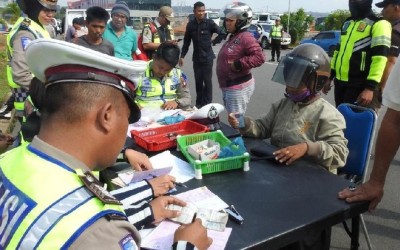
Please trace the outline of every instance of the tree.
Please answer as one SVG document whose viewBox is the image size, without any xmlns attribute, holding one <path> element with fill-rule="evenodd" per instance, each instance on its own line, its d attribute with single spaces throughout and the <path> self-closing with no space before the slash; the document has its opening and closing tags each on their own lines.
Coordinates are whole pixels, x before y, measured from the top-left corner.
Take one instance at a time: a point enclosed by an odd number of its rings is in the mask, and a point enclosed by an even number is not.
<svg viewBox="0 0 400 250">
<path fill-rule="evenodd" d="M 295 12 L 291 13 L 290 12 L 289 29 L 289 34 L 291 35 L 292 43 L 295 43 L 300 40 L 303 39 L 305 33 L 309 28 L 314 19 L 312 16 L 306 14 L 304 10 L 304 9 L 301 8 Z M 288 20 L 289 16 L 286 12 L 281 18 L 281 22 L 285 30 L 288 30 Z"/>
<path fill-rule="evenodd" d="M 4 9 L 2 12 L 3 17 L 11 23 L 13 23 L 12 24 L 16 22 L 20 16 L 21 16 L 22 12 L 19 7 L 17 3 L 9 3 Z"/>
<path fill-rule="evenodd" d="M 340 30 L 342 25 L 347 18 L 350 17 L 350 12 L 347 10 L 337 10 L 328 15 L 328 16 L 325 20 L 325 25 L 324 29 L 327 30 Z"/>
</svg>

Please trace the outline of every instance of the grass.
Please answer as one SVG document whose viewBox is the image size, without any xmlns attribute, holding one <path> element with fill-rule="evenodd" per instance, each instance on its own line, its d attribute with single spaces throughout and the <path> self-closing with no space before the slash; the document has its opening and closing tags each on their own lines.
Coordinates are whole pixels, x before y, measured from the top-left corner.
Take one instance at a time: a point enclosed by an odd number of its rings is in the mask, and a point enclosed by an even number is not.
<svg viewBox="0 0 400 250">
<path fill-rule="evenodd" d="M 6 53 L 6 38 L 7 36 L 3 34 L 0 34 L 0 101 L 5 101 L 3 100 L 7 97 L 6 96 L 10 91 L 7 80 L 6 73 L 7 58 Z"/>
</svg>

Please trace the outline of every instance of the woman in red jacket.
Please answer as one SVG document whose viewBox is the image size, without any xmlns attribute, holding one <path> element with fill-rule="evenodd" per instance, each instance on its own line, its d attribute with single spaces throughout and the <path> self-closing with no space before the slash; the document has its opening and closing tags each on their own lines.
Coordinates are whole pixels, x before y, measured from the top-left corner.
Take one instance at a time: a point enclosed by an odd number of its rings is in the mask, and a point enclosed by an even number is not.
<svg viewBox="0 0 400 250">
<path fill-rule="evenodd" d="M 222 47 L 218 55 L 216 69 L 219 85 L 222 91 L 224 104 L 228 112 L 237 114 L 241 118 L 246 111 L 248 103 L 254 91 L 255 85 L 255 81 L 251 73 L 251 69 L 262 65 L 265 60 L 261 47 L 257 41 L 247 29 L 251 22 L 252 16 L 252 10 L 248 5 L 239 2 L 226 5 L 223 11 L 225 15 L 224 27 L 230 35 L 229 39 Z"/>
</svg>

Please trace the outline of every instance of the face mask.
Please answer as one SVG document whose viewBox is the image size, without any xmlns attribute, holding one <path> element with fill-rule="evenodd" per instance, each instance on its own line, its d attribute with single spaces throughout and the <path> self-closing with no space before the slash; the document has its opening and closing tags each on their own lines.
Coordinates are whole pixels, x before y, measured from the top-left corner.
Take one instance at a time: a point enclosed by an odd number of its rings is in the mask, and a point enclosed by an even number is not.
<svg viewBox="0 0 400 250">
<path fill-rule="evenodd" d="M 304 100 L 310 96 L 311 94 L 310 90 L 306 89 L 308 90 L 306 90 L 302 93 L 297 94 L 293 94 L 286 92 L 285 96 L 292 100 L 292 101 L 296 102 L 300 102 Z"/>
</svg>

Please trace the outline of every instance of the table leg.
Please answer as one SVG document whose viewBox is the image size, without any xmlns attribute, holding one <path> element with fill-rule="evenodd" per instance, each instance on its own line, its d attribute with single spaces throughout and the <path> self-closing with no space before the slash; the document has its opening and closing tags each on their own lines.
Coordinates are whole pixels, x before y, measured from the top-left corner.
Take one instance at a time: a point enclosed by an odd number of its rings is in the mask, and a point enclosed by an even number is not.
<svg viewBox="0 0 400 250">
<path fill-rule="evenodd" d="M 359 246 L 359 238 L 360 220 L 360 216 L 358 215 L 352 218 L 352 228 L 351 233 L 352 231 L 351 242 L 351 250 L 358 250 Z"/>
</svg>

